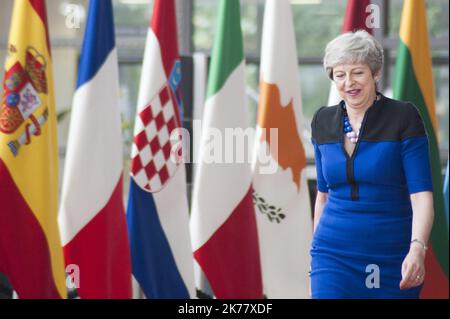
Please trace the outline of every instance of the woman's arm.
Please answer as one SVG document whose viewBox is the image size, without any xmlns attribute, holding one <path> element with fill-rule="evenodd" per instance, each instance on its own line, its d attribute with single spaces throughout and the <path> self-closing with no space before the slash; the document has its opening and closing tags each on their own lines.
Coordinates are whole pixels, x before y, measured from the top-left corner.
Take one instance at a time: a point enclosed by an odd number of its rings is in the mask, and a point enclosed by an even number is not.
<svg viewBox="0 0 450 319">
<path fill-rule="evenodd" d="M 313 233 L 314 233 L 319 222 L 321 215 L 323 211 L 323 208 L 327 199 L 328 195 L 328 193 L 317 191 L 316 199 L 315 203 L 314 214 L 314 220 Z"/>
<path fill-rule="evenodd" d="M 425 270 L 424 263 L 426 252 L 423 245 L 427 245 L 434 219 L 433 198 L 433 193 L 429 191 L 415 193 L 410 195 L 413 213 L 412 228 L 412 236 L 411 240 L 419 240 L 411 243 L 409 252 L 404 261 L 402 267 L 402 280 L 400 283 L 400 289 L 406 289 L 415 287 L 423 283 L 425 275 Z"/>
<path fill-rule="evenodd" d="M 433 197 L 433 193 L 429 191 L 426 191 L 413 194 L 411 194 L 411 200 L 413 212 L 412 239 L 418 239 L 424 243 L 427 244 L 431 231 L 434 219 Z"/>
</svg>

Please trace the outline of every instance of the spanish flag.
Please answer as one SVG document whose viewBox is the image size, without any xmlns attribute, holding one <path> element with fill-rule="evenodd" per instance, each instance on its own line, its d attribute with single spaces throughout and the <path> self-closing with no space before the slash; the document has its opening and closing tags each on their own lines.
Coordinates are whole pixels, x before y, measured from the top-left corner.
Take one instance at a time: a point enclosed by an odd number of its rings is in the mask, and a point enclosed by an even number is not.
<svg viewBox="0 0 450 319">
<path fill-rule="evenodd" d="M 47 27 L 45 0 L 16 0 L 14 3 L 0 107 L 0 271 L 7 275 L 19 298 L 60 298 L 66 296 L 63 255 L 57 223 L 58 181 L 58 165 L 56 131 L 56 118 L 54 102 L 51 53 Z"/>
<path fill-rule="evenodd" d="M 429 140 L 434 193 L 434 204 L 435 216 L 434 223 L 430 238 L 431 249 L 428 251 L 425 263 L 427 274 L 420 298 L 449 298 L 449 283 L 448 279 L 449 259 L 448 227 L 445 218 L 444 200 L 442 191 L 443 187 L 437 135 L 438 129 L 435 108 L 435 101 L 431 59 L 429 46 L 425 2 L 421 0 L 405 0 L 401 21 L 399 46 L 398 44 L 394 88 L 394 97 L 398 99 L 413 102 L 417 107 L 424 122 Z"/>
</svg>

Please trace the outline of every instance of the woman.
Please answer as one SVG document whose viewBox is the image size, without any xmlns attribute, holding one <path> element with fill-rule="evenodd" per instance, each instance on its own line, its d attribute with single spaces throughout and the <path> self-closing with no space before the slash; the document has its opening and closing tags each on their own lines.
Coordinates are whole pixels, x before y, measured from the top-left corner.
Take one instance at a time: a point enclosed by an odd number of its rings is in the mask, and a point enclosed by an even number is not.
<svg viewBox="0 0 450 319">
<path fill-rule="evenodd" d="M 414 104 L 390 99 L 377 92 L 377 82 L 380 78 L 383 61 L 383 50 L 379 43 L 365 31 L 342 34 L 328 44 L 324 59 L 324 66 L 330 79 L 334 82 L 342 99 L 339 105 L 319 108 L 312 121 L 312 140 L 315 151 L 318 191 L 315 207 L 314 234 L 311 250 L 311 290 L 313 298 L 418 298 L 425 275 L 424 261 L 433 219 L 432 179 L 428 151 L 428 142 L 423 123 Z"/>
</svg>

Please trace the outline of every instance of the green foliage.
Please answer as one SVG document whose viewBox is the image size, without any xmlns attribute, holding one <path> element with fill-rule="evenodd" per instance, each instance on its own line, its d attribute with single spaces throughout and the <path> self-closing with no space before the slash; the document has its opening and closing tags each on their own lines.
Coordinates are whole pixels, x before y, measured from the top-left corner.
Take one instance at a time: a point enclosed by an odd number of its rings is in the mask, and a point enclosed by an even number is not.
<svg viewBox="0 0 450 319">
<path fill-rule="evenodd" d="M 252 196 L 253 196 L 253 202 L 256 207 L 258 212 L 265 215 L 271 223 L 272 222 L 281 223 L 286 217 L 287 216 L 283 213 L 282 208 L 279 208 L 273 205 L 270 205 L 265 199 L 255 192 L 254 192 Z"/>
</svg>

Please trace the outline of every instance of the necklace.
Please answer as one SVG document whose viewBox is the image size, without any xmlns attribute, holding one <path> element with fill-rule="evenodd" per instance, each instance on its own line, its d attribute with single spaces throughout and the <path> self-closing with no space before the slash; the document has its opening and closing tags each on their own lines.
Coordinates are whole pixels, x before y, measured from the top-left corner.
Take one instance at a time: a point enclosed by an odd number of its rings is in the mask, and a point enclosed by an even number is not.
<svg viewBox="0 0 450 319">
<path fill-rule="evenodd" d="M 345 103 L 343 106 L 344 115 L 343 120 L 343 131 L 346 136 L 352 143 L 356 144 L 358 140 L 361 126 L 362 125 L 361 121 L 358 125 L 358 130 L 355 132 L 351 126 L 346 107 Z"/>
<path fill-rule="evenodd" d="M 358 140 L 362 123 L 361 121 L 358 125 L 358 130 L 355 132 L 351 126 L 347 111 L 346 106 L 344 103 L 342 106 L 344 114 L 343 121 L 343 132 L 352 143 L 356 144 Z M 374 103 L 379 99 L 379 95 L 377 93 Z"/>
<path fill-rule="evenodd" d="M 350 123 L 348 115 L 345 109 L 344 117 L 343 122 L 344 120 L 343 130 L 348 139 L 353 143 L 356 144 L 359 136 L 361 125 L 363 123 L 359 123 L 358 129 L 357 132 L 354 131 Z"/>
</svg>

